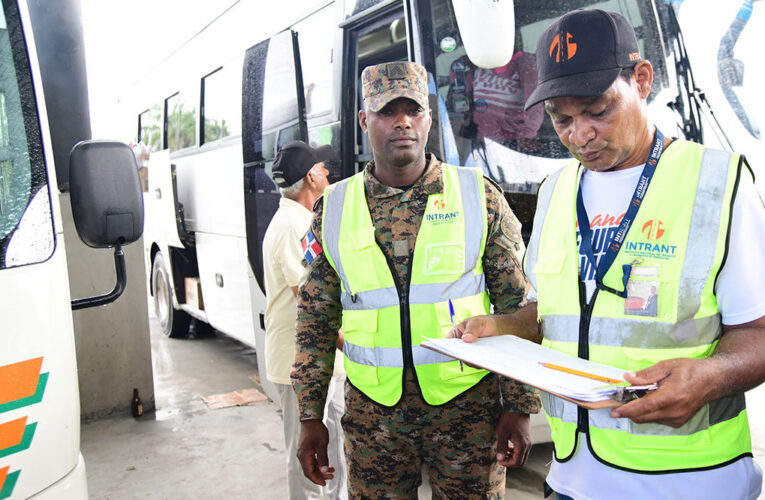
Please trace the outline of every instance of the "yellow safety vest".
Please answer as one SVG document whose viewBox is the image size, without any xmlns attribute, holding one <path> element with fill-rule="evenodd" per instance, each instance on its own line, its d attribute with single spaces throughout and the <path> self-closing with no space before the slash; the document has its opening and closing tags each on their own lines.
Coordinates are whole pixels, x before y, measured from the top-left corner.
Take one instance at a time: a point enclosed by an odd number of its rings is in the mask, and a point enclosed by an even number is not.
<svg viewBox="0 0 765 500">
<path fill-rule="evenodd" d="M 414 366 L 423 399 L 432 406 L 446 403 L 481 380 L 489 372 L 465 366 L 461 369 L 457 361 L 419 346 L 427 338 L 446 337 L 451 328 L 448 300 L 452 300 L 455 311 L 455 323 L 473 315 L 488 314 L 490 306 L 482 265 L 487 232 L 487 221 L 483 178 L 479 170 L 442 164 L 443 193 L 429 195 L 415 245 L 409 284 L 397 284 L 385 256 L 375 241 L 375 233 L 366 199 L 363 172 L 328 187 L 324 194 L 322 233 L 323 246 L 327 259 L 340 278 L 341 290 L 344 365 L 349 381 L 374 401 L 387 406 L 395 406 L 402 394 L 404 366 Z"/>
<path fill-rule="evenodd" d="M 538 292 L 538 315 L 542 324 L 545 346 L 577 356 L 587 352 L 591 360 L 630 371 L 639 370 L 662 360 L 676 358 L 705 358 L 711 355 L 723 331 L 713 287 L 725 257 L 729 224 L 736 185 L 742 172 L 740 156 L 683 141 L 674 141 L 661 157 L 652 180 L 629 232 L 602 284 L 621 292 L 623 265 L 632 264 L 631 280 L 650 280 L 658 283 L 657 316 L 650 317 L 625 314 L 625 299 L 612 293 L 596 289 L 589 307 L 580 300 L 575 208 L 580 168 L 576 161 L 550 176 L 540 188 L 532 236 L 524 263 L 527 275 Z M 610 418 L 608 410 L 586 410 L 544 393 L 542 399 L 552 431 L 556 460 L 567 461 L 574 453 L 579 432 L 585 433 L 590 451 L 601 461 L 618 468 L 638 472 L 674 472 L 696 470 L 724 465 L 752 453 L 744 394 L 732 395 L 706 404 L 686 423 L 678 429 L 656 423 L 638 424 L 630 420 Z"/>
</svg>

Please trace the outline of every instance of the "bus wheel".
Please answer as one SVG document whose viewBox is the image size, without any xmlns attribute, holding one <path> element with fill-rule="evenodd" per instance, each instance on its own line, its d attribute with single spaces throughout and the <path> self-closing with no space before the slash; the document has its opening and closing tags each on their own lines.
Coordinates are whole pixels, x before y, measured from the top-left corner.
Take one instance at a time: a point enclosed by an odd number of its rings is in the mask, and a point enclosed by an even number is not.
<svg viewBox="0 0 765 500">
<path fill-rule="evenodd" d="M 183 310 L 174 310 L 172 296 L 173 292 L 170 283 L 168 272 L 161 253 L 157 253 L 155 256 L 152 269 L 152 293 L 154 301 L 154 308 L 155 314 L 158 318 L 163 335 L 173 338 L 185 338 L 189 335 L 190 316 Z"/>
</svg>

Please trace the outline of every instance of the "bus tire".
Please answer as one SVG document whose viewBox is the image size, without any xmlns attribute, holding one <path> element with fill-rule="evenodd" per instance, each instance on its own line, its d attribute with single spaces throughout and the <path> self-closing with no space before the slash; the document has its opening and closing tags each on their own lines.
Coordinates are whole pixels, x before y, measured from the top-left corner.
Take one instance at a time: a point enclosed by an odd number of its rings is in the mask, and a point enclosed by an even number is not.
<svg viewBox="0 0 765 500">
<path fill-rule="evenodd" d="M 173 304 L 172 289 L 170 283 L 168 271 L 162 255 L 159 251 L 155 256 L 152 268 L 152 292 L 154 304 L 154 312 L 159 322 L 161 331 L 163 335 L 171 338 L 184 338 L 188 337 L 191 317 L 184 311 L 174 309 Z"/>
</svg>

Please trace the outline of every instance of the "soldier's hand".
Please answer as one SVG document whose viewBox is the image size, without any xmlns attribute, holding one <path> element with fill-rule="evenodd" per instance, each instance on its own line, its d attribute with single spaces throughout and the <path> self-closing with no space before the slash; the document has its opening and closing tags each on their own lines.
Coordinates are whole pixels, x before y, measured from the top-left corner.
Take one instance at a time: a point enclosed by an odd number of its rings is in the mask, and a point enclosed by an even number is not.
<svg viewBox="0 0 765 500">
<path fill-rule="evenodd" d="M 470 343 L 475 342 L 478 338 L 494 336 L 498 335 L 498 332 L 495 320 L 490 316 L 486 315 L 484 316 L 477 316 L 464 320 L 456 326 L 456 337 L 461 339 L 466 342 Z"/>
<path fill-rule="evenodd" d="M 329 466 L 327 452 L 327 448 L 329 440 L 328 430 L 321 420 L 316 419 L 301 421 L 301 429 L 297 453 L 304 475 L 315 484 L 323 486 L 326 485 L 326 480 L 333 479 L 334 467 Z"/>
<path fill-rule="evenodd" d="M 506 411 L 501 414 L 497 427 L 497 434 L 498 438 L 497 449 L 497 459 L 499 464 L 506 467 L 519 467 L 524 465 L 528 458 L 531 448 L 530 416 L 528 414 L 509 412 Z M 512 447 L 508 446 L 508 442 L 512 443 Z"/>
</svg>

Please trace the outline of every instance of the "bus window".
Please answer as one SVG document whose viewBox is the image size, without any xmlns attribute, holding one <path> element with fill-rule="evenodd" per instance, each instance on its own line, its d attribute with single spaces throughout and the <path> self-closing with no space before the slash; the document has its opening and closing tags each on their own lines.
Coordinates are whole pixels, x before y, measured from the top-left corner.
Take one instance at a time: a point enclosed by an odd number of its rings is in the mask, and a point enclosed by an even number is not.
<svg viewBox="0 0 765 500">
<path fill-rule="evenodd" d="M 201 145 L 230 136 L 239 135 L 241 131 L 240 105 L 237 99 L 239 82 L 241 74 L 235 71 L 233 66 L 227 66 L 213 72 L 201 79 L 201 122 L 205 124 L 202 129 Z"/>
<path fill-rule="evenodd" d="M 15 30 L 13 35 L 18 40 L 12 40 L 4 21 L 4 17 L 0 17 L 0 65 L 5 70 L 0 72 L 0 269 L 44 261 L 52 255 L 54 248 L 54 236 L 45 166 L 34 103 L 35 98 L 21 30 Z M 25 106 L 28 117 L 26 121 L 22 102 L 30 104 Z"/>
<path fill-rule="evenodd" d="M 295 25 L 294 29 L 298 34 L 306 109 L 306 115 L 309 120 L 314 117 L 330 113 L 333 109 L 332 95 L 333 74 L 332 57 L 333 37 L 327 35 L 327 27 L 333 25 L 335 6 L 331 4 Z"/>
<path fill-rule="evenodd" d="M 165 100 L 165 125 L 166 143 L 168 148 L 171 153 L 194 145 L 196 144 L 196 109 L 192 102 L 181 93 L 177 93 Z"/>
<path fill-rule="evenodd" d="M 385 0 L 351 0 L 345 2 L 345 12 L 346 18 L 360 13 L 367 10 L 376 5 L 383 2 Z"/>
<path fill-rule="evenodd" d="M 156 104 L 139 115 L 139 141 L 148 147 L 150 151 L 154 152 L 162 150 L 161 137 L 161 110 L 160 105 Z"/>
<path fill-rule="evenodd" d="M 539 36 L 553 21 L 566 12 L 578 8 L 594 8 L 621 12 L 635 27 L 642 55 L 654 63 L 656 79 L 649 101 L 666 86 L 667 79 L 662 46 L 653 8 L 638 2 L 571 0 L 561 0 L 541 10 L 536 0 L 516 0 L 515 5 L 515 50 L 511 59 L 504 67 L 488 69 L 477 67 L 467 57 L 449 0 L 436 0 L 432 2 L 433 36 L 433 57 L 438 95 L 446 104 L 446 117 L 440 117 L 442 123 L 449 127 L 458 151 L 458 160 L 460 164 L 480 166 L 507 191 L 534 194 L 543 177 L 560 167 L 559 159 L 569 158 L 569 153 L 560 142 L 541 104 L 524 111 L 525 101 L 537 84 L 536 46 Z"/>
</svg>

